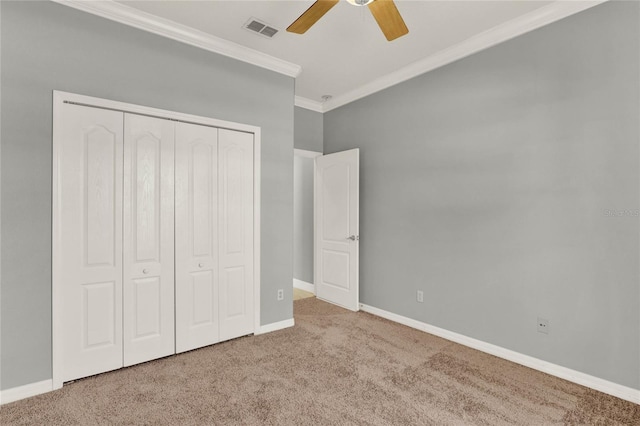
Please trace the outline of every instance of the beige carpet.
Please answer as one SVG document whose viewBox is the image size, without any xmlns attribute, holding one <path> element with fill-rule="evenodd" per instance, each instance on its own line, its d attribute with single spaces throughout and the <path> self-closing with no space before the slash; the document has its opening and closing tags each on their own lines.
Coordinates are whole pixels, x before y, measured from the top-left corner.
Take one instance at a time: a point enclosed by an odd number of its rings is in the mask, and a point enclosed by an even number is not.
<svg viewBox="0 0 640 426">
<path fill-rule="evenodd" d="M 0 410 L 0 424 L 72 425 L 129 424 L 203 425 L 207 424 L 284 425 L 513 425 L 587 424 L 592 425 L 640 425 L 640 406 L 629 403 L 438 338 L 364 313 L 353 313 L 311 298 L 294 302 L 296 327 L 260 336 L 251 336 L 78 381 L 58 391 L 3 406 Z"/>
</svg>

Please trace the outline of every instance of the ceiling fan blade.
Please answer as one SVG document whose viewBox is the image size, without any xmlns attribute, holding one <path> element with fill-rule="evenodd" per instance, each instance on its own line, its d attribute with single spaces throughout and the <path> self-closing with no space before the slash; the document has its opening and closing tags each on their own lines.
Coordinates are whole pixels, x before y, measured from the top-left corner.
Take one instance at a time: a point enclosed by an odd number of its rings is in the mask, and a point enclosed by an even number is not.
<svg viewBox="0 0 640 426">
<path fill-rule="evenodd" d="M 409 31 L 396 6 L 393 0 L 376 0 L 371 3 L 368 6 L 378 24 L 388 41 L 391 41 L 408 33 Z"/>
<path fill-rule="evenodd" d="M 338 3 L 339 0 L 317 0 L 314 4 L 309 7 L 302 15 L 287 28 L 287 31 L 299 34 L 303 34 L 334 6 Z"/>
</svg>

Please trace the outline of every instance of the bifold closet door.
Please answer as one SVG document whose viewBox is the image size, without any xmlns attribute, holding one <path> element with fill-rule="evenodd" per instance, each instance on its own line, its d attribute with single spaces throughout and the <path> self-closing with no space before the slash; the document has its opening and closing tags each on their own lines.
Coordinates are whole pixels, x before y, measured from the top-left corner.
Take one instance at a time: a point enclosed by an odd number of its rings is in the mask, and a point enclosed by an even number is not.
<svg viewBox="0 0 640 426">
<path fill-rule="evenodd" d="M 249 334 L 254 332 L 253 209 L 253 134 L 177 122 L 176 127 L 176 351 L 181 352 Z"/>
<path fill-rule="evenodd" d="M 253 172 L 254 168 L 253 147 L 253 134 L 223 129 L 218 130 L 218 156 L 219 174 L 218 178 L 219 220 L 219 250 L 220 340 L 227 340 L 254 332 L 254 309 L 253 230 L 254 209 L 253 198 Z"/>
<path fill-rule="evenodd" d="M 176 166 L 175 179 L 176 223 L 176 352 L 182 352 L 219 342 L 218 272 L 218 129 L 210 127 L 178 122 L 176 126 Z"/>
<path fill-rule="evenodd" d="M 124 127 L 124 196 L 123 200 L 124 226 L 123 256 L 124 260 L 123 282 L 124 342 L 124 366 L 130 365 L 169 355 L 175 353 L 174 324 L 174 122 L 140 115 L 125 114 Z"/>
<path fill-rule="evenodd" d="M 62 333 L 61 339 L 62 381 L 69 381 L 249 334 L 254 332 L 254 179 L 254 134 L 125 113 L 106 109 L 64 104 L 61 108 L 55 130 L 56 196 L 57 209 L 54 213 L 54 245 L 56 297 L 56 330 Z"/>
<path fill-rule="evenodd" d="M 107 110 L 66 104 L 61 107 L 60 126 L 56 129 L 58 182 L 57 201 L 59 209 L 54 226 L 57 236 L 55 256 L 58 271 L 55 278 L 61 295 L 61 305 L 56 306 L 62 331 L 62 381 L 68 381 L 123 367 L 122 311 L 122 197 L 123 113 Z"/>
</svg>

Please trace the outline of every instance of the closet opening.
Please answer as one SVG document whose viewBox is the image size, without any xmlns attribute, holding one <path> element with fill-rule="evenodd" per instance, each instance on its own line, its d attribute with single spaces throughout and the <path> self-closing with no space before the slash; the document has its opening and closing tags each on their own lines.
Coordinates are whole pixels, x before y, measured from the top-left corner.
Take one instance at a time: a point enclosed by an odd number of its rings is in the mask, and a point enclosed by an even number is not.
<svg viewBox="0 0 640 426">
<path fill-rule="evenodd" d="M 53 97 L 53 225 L 52 246 L 53 382 L 55 390 L 64 382 L 209 345 L 260 331 L 260 127 L 56 91 Z"/>
</svg>

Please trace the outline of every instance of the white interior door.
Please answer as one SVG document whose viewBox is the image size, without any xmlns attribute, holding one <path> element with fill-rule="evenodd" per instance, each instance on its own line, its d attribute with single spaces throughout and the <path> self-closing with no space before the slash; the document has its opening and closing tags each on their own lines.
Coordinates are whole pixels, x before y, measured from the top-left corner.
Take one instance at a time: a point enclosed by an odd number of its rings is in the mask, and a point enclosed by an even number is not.
<svg viewBox="0 0 640 426">
<path fill-rule="evenodd" d="M 176 226 L 176 352 L 182 352 L 219 342 L 218 274 L 218 129 L 210 127 L 178 122 L 176 126 L 176 166 L 175 174 Z"/>
<path fill-rule="evenodd" d="M 61 296 L 61 306 L 56 306 L 62 331 L 62 382 L 122 367 L 122 164 L 123 142 L 122 137 L 123 113 L 100 109 L 63 104 L 57 133 L 58 183 L 57 201 L 59 208 L 53 227 L 59 245 L 53 254 L 59 267 L 56 280 Z"/>
<path fill-rule="evenodd" d="M 316 166 L 314 198 L 315 198 L 314 270 L 316 290 L 316 297 L 354 311 L 359 309 L 359 148 L 316 158 Z"/>
<path fill-rule="evenodd" d="M 124 315 L 124 366 L 131 365 L 175 353 L 174 322 L 174 125 L 172 121 L 125 113 L 124 138 L 124 263 L 123 305 Z"/>
<path fill-rule="evenodd" d="M 218 180 L 219 208 L 219 280 L 220 340 L 227 340 L 254 332 L 254 310 L 253 231 L 254 206 L 253 201 L 253 172 L 254 168 L 253 149 L 253 134 L 223 129 L 218 130 L 218 158 L 219 176 Z"/>
</svg>

